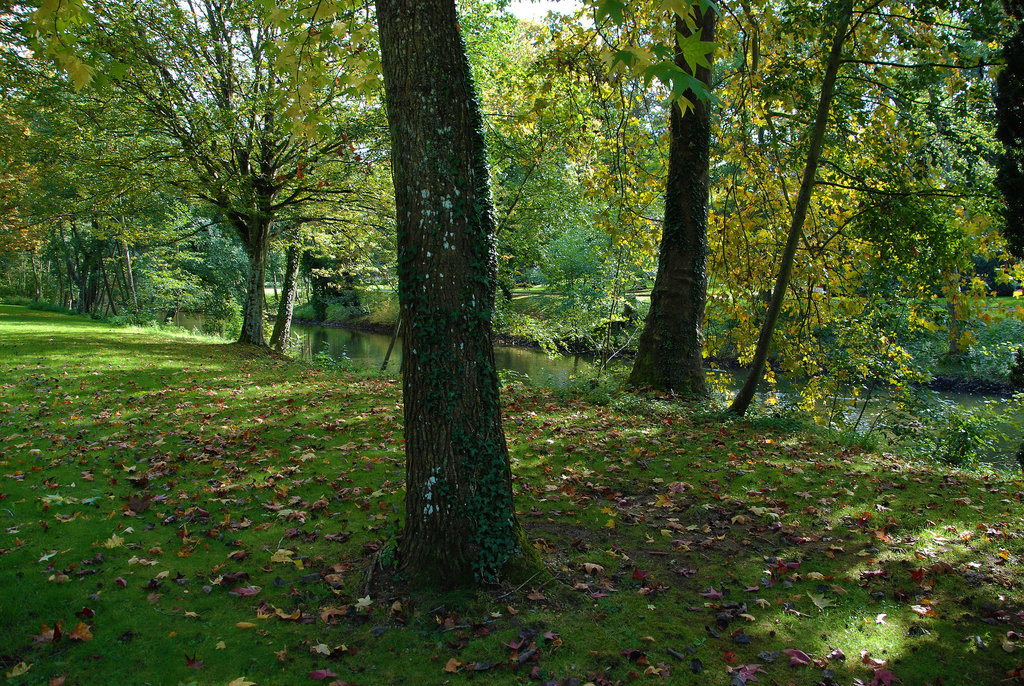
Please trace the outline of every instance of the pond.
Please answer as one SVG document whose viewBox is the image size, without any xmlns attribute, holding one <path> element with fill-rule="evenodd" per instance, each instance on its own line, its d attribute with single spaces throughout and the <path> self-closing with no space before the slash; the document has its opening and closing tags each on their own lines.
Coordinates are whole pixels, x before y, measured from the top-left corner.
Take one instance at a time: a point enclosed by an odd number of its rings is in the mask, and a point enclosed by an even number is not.
<svg viewBox="0 0 1024 686">
<path fill-rule="evenodd" d="M 392 337 L 386 335 L 340 328 L 304 325 L 294 325 L 293 330 L 302 340 L 300 356 L 310 362 L 316 355 L 325 353 L 334 360 L 349 360 L 354 367 L 379 368 L 386 354 Z M 562 356 L 552 359 L 539 349 L 503 346 L 495 346 L 495 363 L 498 369 L 521 377 L 526 377 L 534 384 L 562 388 L 574 377 L 592 378 L 596 373 L 596 368 L 591 359 L 579 356 Z M 399 341 L 395 346 L 389 362 L 389 369 L 397 371 L 401 363 L 401 345 Z"/>
<path fill-rule="evenodd" d="M 391 336 L 341 328 L 305 325 L 295 325 L 292 330 L 300 337 L 301 345 L 297 355 L 308 361 L 324 353 L 334 360 L 346 360 L 355 368 L 379 369 L 391 340 Z M 592 357 L 567 355 L 551 358 L 540 349 L 502 346 L 495 346 L 495 362 L 500 372 L 513 375 L 535 385 L 563 388 L 574 379 L 591 379 L 596 376 L 597 368 Z M 1012 420 L 1008 417 L 1005 429 L 1009 436 L 987 457 L 986 461 L 1016 469 L 1013 453 L 1022 436 L 1020 428 L 1024 418 L 1018 416 Z M 720 402 L 727 403 L 743 381 L 742 372 L 716 370 L 709 373 L 709 383 L 718 389 Z M 934 394 L 938 401 L 970 410 L 976 410 L 993 398 L 976 394 L 943 392 Z M 865 431 L 873 425 L 885 403 L 885 395 L 879 395 L 867 407 L 859 423 L 860 430 Z M 799 384 L 783 382 L 777 396 L 782 403 L 788 395 L 801 392 Z M 388 368 L 397 372 L 401 363 L 401 342 L 395 344 Z M 862 403 L 854 405 L 846 404 L 854 419 L 860 413 Z"/>
</svg>

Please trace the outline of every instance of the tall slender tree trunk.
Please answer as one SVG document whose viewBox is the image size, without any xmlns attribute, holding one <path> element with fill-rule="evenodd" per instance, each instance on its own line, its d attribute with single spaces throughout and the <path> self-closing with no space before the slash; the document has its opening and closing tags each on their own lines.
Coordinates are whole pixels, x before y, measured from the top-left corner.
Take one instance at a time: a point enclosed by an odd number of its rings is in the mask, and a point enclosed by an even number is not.
<svg viewBox="0 0 1024 686">
<path fill-rule="evenodd" d="M 42 293 L 42 285 L 35 253 L 31 253 L 30 256 L 34 287 L 34 295 L 33 300 L 37 302 L 41 299 Z"/>
<path fill-rule="evenodd" d="M 127 242 L 123 242 L 124 248 L 126 274 L 127 282 L 129 287 L 133 311 L 138 312 L 139 308 L 133 272 L 130 250 Z"/>
<path fill-rule="evenodd" d="M 274 328 L 270 342 L 271 347 L 281 353 L 285 352 L 288 344 L 293 312 L 298 286 L 298 275 L 301 253 L 301 248 L 297 245 L 293 244 L 288 246 L 286 257 L 286 267 L 283 288 L 279 298 L 277 315 Z"/>
<path fill-rule="evenodd" d="M 839 67 L 842 61 L 842 51 L 852 16 L 852 0 L 842 0 L 832 4 L 833 11 L 837 12 L 835 33 L 829 55 L 810 141 L 809 149 L 801 185 L 794 208 L 787 241 L 769 306 L 765 317 L 747 378 L 728 409 L 731 414 L 744 415 L 755 394 L 763 373 L 774 332 L 792 272 L 796 251 L 802 232 L 815 182 L 817 170 L 822 150 Z"/>
<path fill-rule="evenodd" d="M 671 106 L 669 161 L 665 200 L 665 210 L 657 276 L 651 295 L 651 305 L 638 344 L 638 350 L 629 379 L 630 385 L 645 385 L 698 397 L 706 395 L 703 367 L 703 326 L 707 289 L 710 117 L 710 104 L 699 99 L 690 91 L 683 95 L 694 103 L 694 111 L 684 116 L 678 104 Z M 695 7 L 702 41 L 714 41 L 716 9 L 709 7 L 702 13 Z M 695 76 L 710 89 L 711 68 L 698 67 Z M 686 72 L 691 72 L 677 42 L 675 63 Z M 676 17 L 676 31 L 686 37 L 693 33 L 684 20 Z"/>
<path fill-rule="evenodd" d="M 265 276 L 267 252 L 272 221 L 261 217 L 246 217 L 243 222 L 235 226 L 243 242 L 248 259 L 248 270 L 245 301 L 243 305 L 243 323 L 238 343 L 263 347 L 267 347 L 263 329 L 264 323 Z"/>
<path fill-rule="evenodd" d="M 491 318 L 496 285 L 495 226 L 481 116 L 459 27 L 454 0 L 376 0 L 377 13 L 392 146 L 392 161 L 397 213 L 399 291 L 403 332 L 403 379 L 406 461 L 405 525 L 399 548 L 399 563 L 412 580 L 451 586 L 494 580 L 521 551 L 522 534 L 513 507 L 509 457 L 501 422 L 497 372 L 494 365 Z"/>
</svg>

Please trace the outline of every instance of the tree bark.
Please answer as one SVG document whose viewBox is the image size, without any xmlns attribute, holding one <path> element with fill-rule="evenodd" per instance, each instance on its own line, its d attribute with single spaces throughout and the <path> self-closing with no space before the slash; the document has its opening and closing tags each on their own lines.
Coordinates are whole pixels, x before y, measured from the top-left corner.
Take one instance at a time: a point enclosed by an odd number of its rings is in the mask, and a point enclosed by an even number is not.
<svg viewBox="0 0 1024 686">
<path fill-rule="evenodd" d="M 513 507 L 510 464 L 501 422 L 498 380 L 493 358 L 491 318 L 496 284 L 495 226 L 481 116 L 459 27 L 454 0 L 376 0 L 377 15 L 392 144 L 392 163 L 397 213 L 399 293 L 403 331 L 403 380 L 406 458 L 405 528 L 399 546 L 399 565 L 413 581 L 451 587 L 494 580 L 521 551 L 522 536 Z"/>
<path fill-rule="evenodd" d="M 665 210 L 657 276 L 651 295 L 651 305 L 638 344 L 638 350 L 629 379 L 631 385 L 653 387 L 702 398 L 706 393 L 703 365 L 703 323 L 707 291 L 708 216 L 709 192 L 710 103 L 699 100 L 690 90 L 683 95 L 694 103 L 694 111 L 684 116 L 678 103 L 671 106 L 669 163 L 665 199 Z M 716 11 L 709 7 L 703 14 L 696 8 L 702 41 L 714 41 Z M 698 67 L 693 75 L 711 89 L 711 68 Z M 676 64 L 686 72 L 692 73 L 676 41 Z M 693 33 L 684 20 L 676 17 L 676 31 L 686 36 Z"/>
<path fill-rule="evenodd" d="M 754 396 L 763 373 L 774 331 L 790 279 L 796 251 L 801 235 L 813 190 L 835 88 L 838 71 L 842 61 L 842 52 L 852 14 L 852 2 L 848 0 L 836 4 L 839 15 L 823 81 L 801 185 L 793 211 L 787 242 L 767 313 L 761 329 L 755 352 L 747 378 L 728 409 L 730 413 L 743 416 Z"/>
<path fill-rule="evenodd" d="M 279 298 L 277 315 L 274 328 L 270 342 L 271 347 L 280 353 L 284 353 L 287 349 L 294 306 L 297 290 L 301 251 L 298 245 L 293 244 L 288 246 L 286 257 L 287 261 L 283 288 Z"/>
<path fill-rule="evenodd" d="M 126 276 L 130 292 L 133 311 L 137 313 L 139 308 L 132 267 L 130 252 L 128 245 L 125 241 L 124 244 L 125 260 L 126 272 Z"/>
<path fill-rule="evenodd" d="M 259 217 L 250 216 L 233 223 L 243 243 L 248 259 L 248 272 L 245 301 L 243 305 L 243 323 L 238 343 L 263 347 L 267 347 L 263 329 L 264 323 L 264 296 L 266 259 L 272 221 Z"/>
</svg>

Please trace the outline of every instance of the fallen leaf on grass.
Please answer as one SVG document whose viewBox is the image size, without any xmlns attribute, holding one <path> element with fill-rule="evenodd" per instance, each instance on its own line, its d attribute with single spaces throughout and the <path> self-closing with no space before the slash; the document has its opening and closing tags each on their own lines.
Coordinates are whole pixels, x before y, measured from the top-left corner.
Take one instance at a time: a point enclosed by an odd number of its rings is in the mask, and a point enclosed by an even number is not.
<svg viewBox="0 0 1024 686">
<path fill-rule="evenodd" d="M 29 671 L 34 664 L 27 664 L 24 662 L 20 662 L 11 669 L 10 671 L 6 672 L 6 678 L 11 679 L 23 675 Z"/>
<path fill-rule="evenodd" d="M 32 635 L 33 642 L 37 644 L 50 643 L 58 641 L 63 634 L 60 620 L 59 619 L 53 629 L 44 623 L 41 624 L 41 632 L 37 635 Z"/>
<path fill-rule="evenodd" d="M 245 676 L 234 679 L 226 685 L 229 686 L 256 686 L 256 682 L 249 681 Z"/>
<path fill-rule="evenodd" d="M 450 658 L 443 669 L 447 673 L 457 673 L 459 669 L 462 665 L 458 660 L 454 658 Z"/>
<path fill-rule="evenodd" d="M 93 637 L 89 626 L 83 622 L 79 622 L 68 635 L 69 639 L 85 642 L 91 641 Z"/>
<path fill-rule="evenodd" d="M 804 666 L 811 663 L 812 659 L 809 655 L 802 651 L 797 649 L 785 649 L 780 651 L 790 657 L 790 666 Z"/>
<path fill-rule="evenodd" d="M 312 670 L 314 671 L 309 672 L 308 677 L 315 680 L 323 680 L 326 679 L 338 676 L 329 670 L 325 669 Z"/>
<path fill-rule="evenodd" d="M 546 597 L 536 589 L 531 589 L 530 593 L 526 596 L 528 600 L 537 601 L 546 601 Z"/>
</svg>

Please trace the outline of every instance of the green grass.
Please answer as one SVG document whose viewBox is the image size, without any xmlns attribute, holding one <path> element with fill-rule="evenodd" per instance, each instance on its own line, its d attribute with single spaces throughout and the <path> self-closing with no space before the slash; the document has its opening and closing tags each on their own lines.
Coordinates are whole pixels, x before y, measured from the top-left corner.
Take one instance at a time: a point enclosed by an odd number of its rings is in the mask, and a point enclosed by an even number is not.
<svg viewBox="0 0 1024 686">
<path fill-rule="evenodd" d="M 860 652 L 865 650 L 905 683 L 1000 683 L 1024 661 L 1018 638 L 1002 647 L 1008 631 L 1024 633 L 1021 479 L 1014 475 L 961 472 L 860 451 L 770 422 L 730 421 L 713 412 L 694 413 L 666 398 L 598 406 L 581 396 L 513 385 L 504 389 L 506 431 L 513 459 L 518 509 L 530 540 L 552 571 L 551 579 L 471 592 L 411 595 L 399 585 L 378 585 L 362 601 L 369 562 L 392 544 L 401 520 L 403 468 L 400 384 L 393 378 L 355 378 L 221 344 L 147 330 L 115 329 L 84 319 L 0 305 L 0 637 L 0 668 L 11 684 L 45 684 L 65 675 L 67 684 L 227 684 L 243 676 L 257 684 L 314 684 L 314 669 L 337 674 L 322 683 L 392 684 L 580 682 L 731 683 L 727 669 L 761 663 L 760 683 L 818 684 L 826 667 L 841 685 L 874 679 Z M 791 667 L 787 648 L 806 652 L 820 663 Z M 50 641 L 33 638 L 59 622 L 65 635 Z M 91 641 L 69 638 L 79 621 L 90 628 Z M 696 658 L 704 673 L 690 672 Z"/>
</svg>

